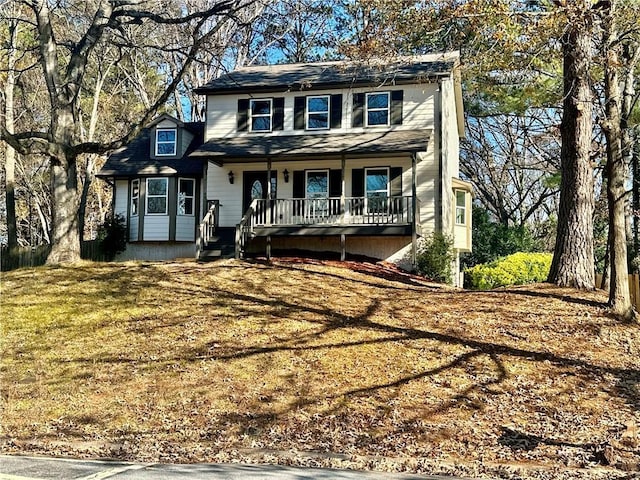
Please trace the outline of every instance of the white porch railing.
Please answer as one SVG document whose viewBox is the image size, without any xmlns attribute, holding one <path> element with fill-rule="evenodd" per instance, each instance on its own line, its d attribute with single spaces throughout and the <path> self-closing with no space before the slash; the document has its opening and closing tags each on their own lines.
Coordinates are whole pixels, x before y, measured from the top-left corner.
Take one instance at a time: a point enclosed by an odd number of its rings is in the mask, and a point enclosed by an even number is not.
<svg viewBox="0 0 640 480">
<path fill-rule="evenodd" d="M 219 210 L 220 204 L 218 200 L 209 201 L 209 209 L 201 222 L 199 226 L 196 247 L 196 258 L 200 258 L 201 253 L 206 245 L 210 243 L 215 236 L 218 225 L 219 217 Z"/>
<path fill-rule="evenodd" d="M 252 214 L 253 218 L 251 223 L 256 226 L 331 225 L 372 225 L 411 224 L 413 220 L 412 196 L 397 196 L 395 197 L 349 197 L 315 198 L 256 200 Z"/>
</svg>

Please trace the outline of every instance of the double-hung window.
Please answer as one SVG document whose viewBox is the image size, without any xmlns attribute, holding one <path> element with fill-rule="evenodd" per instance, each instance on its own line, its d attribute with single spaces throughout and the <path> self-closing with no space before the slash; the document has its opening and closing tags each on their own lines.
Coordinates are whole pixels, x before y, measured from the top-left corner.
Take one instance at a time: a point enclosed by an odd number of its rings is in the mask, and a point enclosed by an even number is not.
<svg viewBox="0 0 640 480">
<path fill-rule="evenodd" d="M 466 193 L 462 190 L 455 190 L 455 199 L 456 203 L 455 218 L 455 223 L 459 225 L 466 225 Z"/>
<path fill-rule="evenodd" d="M 306 111 L 307 117 L 306 121 L 307 129 L 312 130 L 329 129 L 330 107 L 330 98 L 327 94 L 323 96 L 311 96 L 306 98 L 307 105 Z"/>
<path fill-rule="evenodd" d="M 251 99 L 249 111 L 250 119 L 250 127 L 251 131 L 260 132 L 267 132 L 272 130 L 272 99 L 265 99 L 257 100 Z"/>
<path fill-rule="evenodd" d="M 389 92 L 378 92 L 374 93 L 366 93 L 366 126 L 388 126 L 390 117 L 390 96 Z"/>
<path fill-rule="evenodd" d="M 140 183 L 139 179 L 134 179 L 131 183 L 131 201 L 130 212 L 131 216 L 138 216 L 139 212 L 139 197 L 140 189 L 139 191 Z"/>
<path fill-rule="evenodd" d="M 155 152 L 157 156 L 172 156 L 176 155 L 177 133 L 177 129 L 164 129 L 158 128 L 156 131 L 156 147 Z"/>
<path fill-rule="evenodd" d="M 308 170 L 306 173 L 306 187 L 307 209 L 307 214 L 314 217 L 327 215 L 329 206 L 328 204 L 329 192 L 329 170 Z"/>
<path fill-rule="evenodd" d="M 190 179 L 178 178 L 178 206 L 177 211 L 178 215 L 194 215 L 194 203 L 195 181 L 194 179 Z"/>
<path fill-rule="evenodd" d="M 146 214 L 151 215 L 167 215 L 168 180 L 167 178 L 148 178 L 146 181 Z"/>
<path fill-rule="evenodd" d="M 365 169 L 365 194 L 367 205 L 367 210 L 369 213 L 386 212 L 388 208 L 389 188 L 389 168 L 384 167 L 382 168 L 369 168 Z"/>
</svg>

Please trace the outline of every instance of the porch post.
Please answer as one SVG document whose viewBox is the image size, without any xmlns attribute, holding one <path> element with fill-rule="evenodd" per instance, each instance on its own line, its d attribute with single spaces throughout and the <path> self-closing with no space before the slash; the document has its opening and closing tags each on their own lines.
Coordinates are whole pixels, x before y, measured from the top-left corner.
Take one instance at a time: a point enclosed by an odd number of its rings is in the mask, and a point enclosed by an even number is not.
<svg viewBox="0 0 640 480">
<path fill-rule="evenodd" d="M 345 206 L 346 201 L 345 190 L 346 186 L 345 179 L 345 169 L 346 161 L 345 156 L 346 155 L 342 154 L 341 159 L 341 194 L 340 203 L 341 221 L 343 223 L 345 222 L 344 215 L 346 213 Z"/>
<path fill-rule="evenodd" d="M 417 154 L 413 153 L 411 157 L 412 163 L 412 236 L 412 250 L 411 255 L 413 268 L 415 269 L 417 265 L 417 227 L 419 220 L 417 217 L 417 171 L 416 173 Z"/>
<path fill-rule="evenodd" d="M 272 183 L 271 179 L 272 173 L 272 162 L 270 156 L 267 160 L 267 191 L 266 206 L 266 210 L 265 215 L 266 213 L 265 223 L 270 224 L 272 221 L 271 206 L 272 208 Z"/>
</svg>

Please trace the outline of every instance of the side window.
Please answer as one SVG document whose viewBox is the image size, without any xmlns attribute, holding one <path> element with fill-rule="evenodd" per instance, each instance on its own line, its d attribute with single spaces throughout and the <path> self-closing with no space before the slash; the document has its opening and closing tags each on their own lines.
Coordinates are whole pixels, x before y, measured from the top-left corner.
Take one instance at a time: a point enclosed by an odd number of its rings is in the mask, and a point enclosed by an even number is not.
<svg viewBox="0 0 640 480">
<path fill-rule="evenodd" d="M 153 215 L 167 215 L 167 204 L 168 182 L 168 178 L 148 178 L 146 182 L 146 214 Z"/>
<path fill-rule="evenodd" d="M 164 129 L 158 128 L 156 131 L 156 143 L 155 154 L 158 156 L 172 156 L 176 155 L 177 131 L 176 129 Z"/>
<path fill-rule="evenodd" d="M 177 215 L 194 215 L 194 205 L 195 183 L 195 179 L 188 179 L 180 178 L 178 181 L 178 202 Z"/>
<path fill-rule="evenodd" d="M 134 179 L 131 183 L 131 203 L 130 212 L 131 216 L 139 216 L 139 179 Z"/>
<path fill-rule="evenodd" d="M 379 93 L 366 93 L 366 126 L 376 126 L 380 125 L 385 126 L 389 125 L 389 117 L 390 103 L 389 92 L 383 92 Z"/>
<path fill-rule="evenodd" d="M 330 98 L 327 94 L 323 96 L 311 96 L 306 98 L 306 113 L 307 111 L 306 125 L 307 129 L 312 130 L 327 129 L 329 128 L 330 108 Z"/>
<path fill-rule="evenodd" d="M 257 132 L 267 132 L 272 130 L 272 99 L 252 100 L 250 102 L 249 114 L 250 118 L 250 131 Z"/>
<path fill-rule="evenodd" d="M 455 199 L 456 203 L 455 218 L 455 223 L 459 225 L 466 225 L 466 195 L 465 191 L 461 190 L 455 190 Z"/>
</svg>

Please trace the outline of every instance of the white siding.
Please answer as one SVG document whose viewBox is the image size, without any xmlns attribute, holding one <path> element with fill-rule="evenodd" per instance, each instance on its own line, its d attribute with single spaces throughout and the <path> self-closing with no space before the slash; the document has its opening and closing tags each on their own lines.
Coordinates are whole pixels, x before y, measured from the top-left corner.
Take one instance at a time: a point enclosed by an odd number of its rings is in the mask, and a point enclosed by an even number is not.
<svg viewBox="0 0 640 480">
<path fill-rule="evenodd" d="M 433 128 L 434 124 L 433 109 L 435 96 L 437 92 L 437 83 L 425 83 L 414 85 L 393 86 L 378 88 L 367 88 L 320 90 L 297 92 L 275 93 L 250 97 L 254 98 L 271 98 L 284 97 L 285 101 L 284 112 L 284 130 L 271 132 L 270 134 L 241 132 L 237 131 L 237 106 L 239 98 L 251 98 L 247 95 L 212 95 L 208 97 L 207 124 L 205 135 L 206 139 L 253 135 L 257 137 L 267 135 L 308 135 L 332 133 L 355 133 L 367 131 L 408 130 L 419 128 Z M 403 125 L 387 127 L 352 128 L 352 116 L 353 94 L 374 91 L 388 91 L 400 89 L 404 91 L 403 97 Z M 294 100 L 295 96 L 334 94 L 342 93 L 342 126 L 338 129 L 311 131 L 294 130 Z"/>
<path fill-rule="evenodd" d="M 144 219 L 144 224 L 143 241 L 169 241 L 169 215 L 147 215 Z"/>
<path fill-rule="evenodd" d="M 130 217 L 129 222 L 129 241 L 138 241 L 139 231 L 139 218 L 140 217 L 136 216 L 134 217 Z"/>
<path fill-rule="evenodd" d="M 165 119 L 161 121 L 156 125 L 156 128 L 177 128 L 177 124 L 174 122 L 168 119 Z"/>
<path fill-rule="evenodd" d="M 442 116 L 442 146 L 443 162 L 442 181 L 443 223 L 442 228 L 444 233 L 453 234 L 453 230 L 455 221 L 455 206 L 452 191 L 452 185 L 451 181 L 452 177 L 458 177 L 459 173 L 459 140 L 457 122 L 454 86 L 453 78 L 443 79 L 441 86 L 442 106 L 441 118 Z"/>
<path fill-rule="evenodd" d="M 176 215 L 176 241 L 195 241 L 195 216 L 180 215 Z"/>
<path fill-rule="evenodd" d="M 123 216 L 126 218 L 128 210 L 129 196 L 129 182 L 126 180 L 117 180 L 115 187 L 114 214 Z"/>
</svg>

